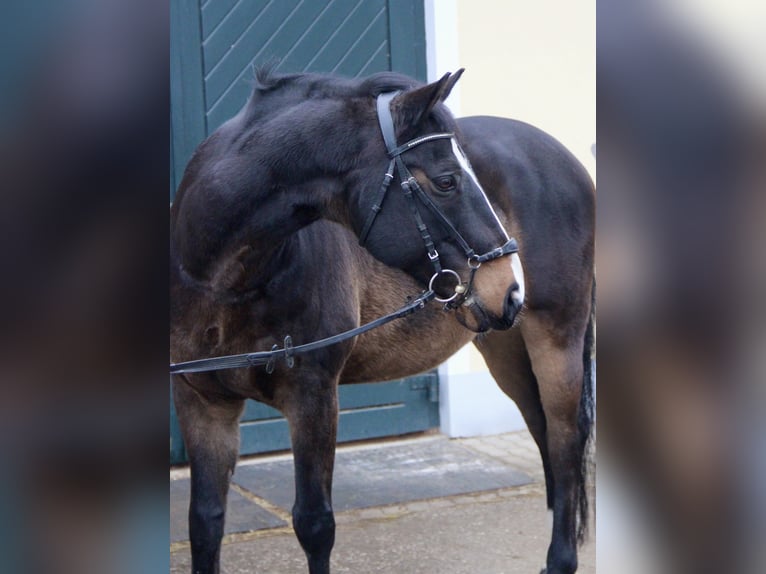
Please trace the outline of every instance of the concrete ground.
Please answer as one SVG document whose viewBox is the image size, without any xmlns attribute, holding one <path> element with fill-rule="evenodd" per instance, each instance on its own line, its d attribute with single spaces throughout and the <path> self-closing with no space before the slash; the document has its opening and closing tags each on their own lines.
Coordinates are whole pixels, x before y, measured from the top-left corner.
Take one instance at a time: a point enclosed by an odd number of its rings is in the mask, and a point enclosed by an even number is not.
<svg viewBox="0 0 766 574">
<path fill-rule="evenodd" d="M 528 478 L 523 485 L 358 508 L 336 512 L 337 531 L 332 560 L 332 573 L 429 574 L 537 574 L 544 561 L 550 534 L 550 518 L 545 506 L 544 482 L 538 453 L 528 433 L 524 431 L 486 437 L 450 440 L 440 434 L 399 441 L 338 447 L 339 456 L 346 451 L 399 447 L 431 449 L 435 446 L 459 447 L 474 452 L 477 458 L 507 465 Z M 303 573 L 307 571 L 304 555 L 291 529 L 289 510 L 254 494 L 235 484 L 236 491 L 279 518 L 287 525 L 229 534 L 224 539 L 221 562 L 223 574 L 274 574 Z M 171 544 L 171 573 L 190 573 L 189 543 L 183 540 Z M 595 528 L 591 527 L 591 537 L 580 550 L 578 573 L 595 574 Z M 241 463 L 245 465 L 271 464 L 280 457 L 260 457 Z M 171 479 L 183 480 L 187 474 L 183 469 L 171 472 Z M 440 445 L 432 441 L 448 441 Z"/>
</svg>

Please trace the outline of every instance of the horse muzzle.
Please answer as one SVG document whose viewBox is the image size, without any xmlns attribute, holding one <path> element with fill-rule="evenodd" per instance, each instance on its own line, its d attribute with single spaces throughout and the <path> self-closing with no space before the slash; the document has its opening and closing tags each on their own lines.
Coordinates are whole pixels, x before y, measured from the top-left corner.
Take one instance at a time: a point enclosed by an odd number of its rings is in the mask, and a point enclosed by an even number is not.
<svg viewBox="0 0 766 574">
<path fill-rule="evenodd" d="M 503 306 L 503 314 L 497 314 L 489 311 L 479 295 L 473 293 L 464 300 L 462 304 L 455 311 L 456 318 L 461 325 L 474 332 L 481 333 L 491 330 L 507 330 L 514 326 L 519 313 L 523 306 L 523 300 L 520 296 L 518 284 L 514 282 L 507 290 Z"/>
<path fill-rule="evenodd" d="M 516 281 L 508 290 L 504 304 L 502 318 L 498 321 L 501 325 L 493 328 L 500 329 L 507 329 L 513 326 L 518 315 L 523 306 L 524 300 L 523 288 Z"/>
<path fill-rule="evenodd" d="M 501 330 L 509 329 L 514 325 L 516 318 L 524 303 L 525 295 L 524 273 L 518 254 L 514 252 L 508 257 L 496 258 L 474 269 L 475 277 L 469 283 L 468 292 L 457 310 L 458 320 L 466 327 L 477 332 L 482 332 L 490 329 Z"/>
<path fill-rule="evenodd" d="M 525 286 L 523 268 L 519 257 L 517 253 L 511 254 L 511 262 L 510 266 L 513 272 L 514 279 L 510 286 L 507 290 L 504 298 L 502 315 L 496 323 L 495 329 L 507 329 L 513 326 L 518 315 L 523 306 L 525 298 Z"/>
</svg>

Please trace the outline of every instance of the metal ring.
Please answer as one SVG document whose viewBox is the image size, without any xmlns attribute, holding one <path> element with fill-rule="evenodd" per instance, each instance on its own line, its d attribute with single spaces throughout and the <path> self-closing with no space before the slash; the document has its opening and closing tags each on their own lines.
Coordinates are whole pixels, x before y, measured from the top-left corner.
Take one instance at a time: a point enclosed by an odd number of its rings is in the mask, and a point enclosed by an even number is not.
<svg viewBox="0 0 766 574">
<path fill-rule="evenodd" d="M 457 280 L 457 285 L 463 284 L 461 278 L 458 273 L 453 270 L 449 269 L 443 269 L 432 276 L 429 282 L 429 290 L 433 290 L 433 284 L 437 277 L 442 274 L 450 274 L 454 275 Z M 441 303 L 445 303 L 450 302 L 462 294 L 456 292 L 448 298 L 441 298 L 435 295 L 435 300 Z"/>
<path fill-rule="evenodd" d="M 474 254 L 468 258 L 467 263 L 468 267 L 474 270 L 478 269 L 481 266 L 482 262 L 479 258 L 479 256 Z M 471 261 L 475 261 L 476 263 L 474 266 Z"/>
</svg>

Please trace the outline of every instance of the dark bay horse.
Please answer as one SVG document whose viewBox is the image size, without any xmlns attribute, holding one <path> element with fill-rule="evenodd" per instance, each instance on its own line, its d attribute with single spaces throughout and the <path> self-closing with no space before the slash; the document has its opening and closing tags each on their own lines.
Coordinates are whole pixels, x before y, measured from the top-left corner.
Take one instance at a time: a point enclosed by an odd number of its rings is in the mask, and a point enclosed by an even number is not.
<svg viewBox="0 0 766 574">
<path fill-rule="evenodd" d="M 475 341 L 499 386 L 518 404 L 543 456 L 548 504 L 555 516 L 546 574 L 575 572 L 577 544 L 587 523 L 585 447 L 592 428 L 592 400 L 594 188 L 584 169 L 556 140 L 524 123 L 487 117 L 454 120 L 442 103 L 461 73 L 424 86 L 407 77 L 385 72 L 359 81 L 310 74 L 278 76 L 262 70 L 252 96 L 242 111 L 199 146 L 188 166 L 171 209 L 171 357 L 176 362 L 273 348 L 289 333 L 297 345 L 340 333 L 393 311 L 431 285 L 445 305 L 429 304 L 421 311 L 344 342 L 295 357 L 293 368 L 279 360 L 270 374 L 262 367 L 173 375 L 173 395 L 191 466 L 192 489 L 189 522 L 193 572 L 218 573 L 227 492 L 238 454 L 239 420 L 246 398 L 253 398 L 279 409 L 289 421 L 294 458 L 296 488 L 292 526 L 307 556 L 310 574 L 328 573 L 335 529 L 331 493 L 338 411 L 337 385 L 399 378 L 435 367 L 468 342 Z"/>
</svg>

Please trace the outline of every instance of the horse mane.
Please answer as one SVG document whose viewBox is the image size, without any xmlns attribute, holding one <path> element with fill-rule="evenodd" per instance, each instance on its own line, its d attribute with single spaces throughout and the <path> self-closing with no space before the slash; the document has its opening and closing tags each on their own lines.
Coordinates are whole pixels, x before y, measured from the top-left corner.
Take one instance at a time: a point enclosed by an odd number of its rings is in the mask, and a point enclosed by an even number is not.
<svg viewBox="0 0 766 574">
<path fill-rule="evenodd" d="M 409 90 L 424 84 L 406 75 L 394 72 L 380 72 L 364 78 L 349 78 L 327 74 L 305 73 L 284 74 L 274 71 L 279 62 L 273 61 L 254 69 L 255 80 L 253 90 L 246 106 L 250 118 L 260 117 L 259 108 L 267 102 L 271 114 L 277 109 L 284 109 L 307 99 L 375 97 L 384 92 L 399 90 Z"/>
<path fill-rule="evenodd" d="M 279 62 L 273 61 L 255 68 L 255 86 L 251 97 L 256 97 L 260 93 L 266 92 L 285 87 L 296 87 L 300 86 L 310 89 L 313 94 L 329 97 L 345 96 L 349 97 L 360 96 L 375 96 L 387 91 L 412 89 L 424 84 L 406 75 L 389 71 L 381 72 L 362 78 L 350 78 L 328 74 L 302 73 L 285 74 L 276 72 L 276 68 Z"/>
</svg>

